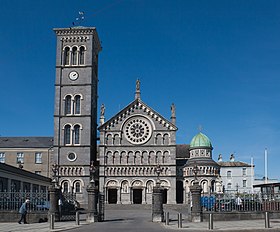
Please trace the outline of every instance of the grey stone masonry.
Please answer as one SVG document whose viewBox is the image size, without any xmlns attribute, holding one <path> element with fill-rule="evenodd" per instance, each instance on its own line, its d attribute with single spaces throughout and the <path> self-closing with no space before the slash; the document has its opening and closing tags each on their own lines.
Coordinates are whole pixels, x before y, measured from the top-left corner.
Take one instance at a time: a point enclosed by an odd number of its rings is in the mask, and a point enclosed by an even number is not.
<svg viewBox="0 0 280 232">
<path fill-rule="evenodd" d="M 55 98 L 54 121 L 54 142 L 52 162 L 57 163 L 59 167 L 58 176 L 61 187 L 63 192 L 72 192 L 76 193 L 76 198 L 82 207 L 87 205 L 87 196 L 86 187 L 89 183 L 89 167 L 91 161 L 96 161 L 97 153 L 97 128 L 98 66 L 98 55 L 101 50 L 101 46 L 96 29 L 95 27 L 84 27 L 78 26 L 78 27 L 54 29 L 57 39 L 56 63 Z"/>
</svg>

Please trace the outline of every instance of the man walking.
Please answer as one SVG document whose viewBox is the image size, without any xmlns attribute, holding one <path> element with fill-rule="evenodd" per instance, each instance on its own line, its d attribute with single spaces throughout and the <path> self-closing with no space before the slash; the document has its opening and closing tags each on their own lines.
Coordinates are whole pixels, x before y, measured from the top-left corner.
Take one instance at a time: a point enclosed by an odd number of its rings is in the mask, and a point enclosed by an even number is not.
<svg viewBox="0 0 280 232">
<path fill-rule="evenodd" d="M 21 215 L 21 217 L 19 221 L 18 222 L 20 225 L 23 219 L 24 224 L 27 224 L 26 218 L 27 212 L 27 205 L 30 201 L 31 200 L 27 199 L 26 200 L 21 206 L 19 210 L 19 212 Z"/>
</svg>

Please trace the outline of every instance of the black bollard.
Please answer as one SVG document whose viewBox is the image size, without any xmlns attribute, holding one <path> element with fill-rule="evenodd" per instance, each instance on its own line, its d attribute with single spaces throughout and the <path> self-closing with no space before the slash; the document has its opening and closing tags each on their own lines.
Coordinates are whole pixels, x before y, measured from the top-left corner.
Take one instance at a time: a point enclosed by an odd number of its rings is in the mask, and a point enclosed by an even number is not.
<svg viewBox="0 0 280 232">
<path fill-rule="evenodd" d="M 50 229 L 53 230 L 54 228 L 54 218 L 55 220 L 54 214 L 50 214 L 49 216 L 50 222 L 49 220 L 50 224 Z"/>
<path fill-rule="evenodd" d="M 182 214 L 180 213 L 178 213 L 178 228 L 182 228 Z"/>
<path fill-rule="evenodd" d="M 169 212 L 166 212 L 165 215 L 165 224 L 168 225 L 169 225 Z"/>
<path fill-rule="evenodd" d="M 208 229 L 211 230 L 213 230 L 213 215 L 211 212 L 209 215 L 209 225 Z"/>
<path fill-rule="evenodd" d="M 269 212 L 265 212 L 265 228 L 270 228 L 270 223 Z"/>
<path fill-rule="evenodd" d="M 76 211 L 76 222 L 75 220 L 76 224 L 76 225 L 80 225 L 80 212 L 78 211 Z"/>
</svg>

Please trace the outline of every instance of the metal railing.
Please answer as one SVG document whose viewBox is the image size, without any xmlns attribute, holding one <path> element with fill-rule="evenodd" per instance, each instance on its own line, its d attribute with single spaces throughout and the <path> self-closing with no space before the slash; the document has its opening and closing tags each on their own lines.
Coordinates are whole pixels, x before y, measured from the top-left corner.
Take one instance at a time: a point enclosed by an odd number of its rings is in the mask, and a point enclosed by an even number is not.
<svg viewBox="0 0 280 232">
<path fill-rule="evenodd" d="M 213 194 L 209 195 L 202 195 L 201 200 L 201 205 L 203 210 L 205 211 L 220 212 L 243 211 L 280 211 L 280 200 L 278 197 L 258 194 Z"/>
<path fill-rule="evenodd" d="M 29 211 L 41 211 L 48 210 L 49 207 L 48 202 L 48 193 L 46 192 L 0 192 L 0 210 L 3 211 L 9 211 L 13 210 L 18 211 L 23 202 L 27 199 L 31 200 L 30 201 L 28 208 Z"/>
</svg>

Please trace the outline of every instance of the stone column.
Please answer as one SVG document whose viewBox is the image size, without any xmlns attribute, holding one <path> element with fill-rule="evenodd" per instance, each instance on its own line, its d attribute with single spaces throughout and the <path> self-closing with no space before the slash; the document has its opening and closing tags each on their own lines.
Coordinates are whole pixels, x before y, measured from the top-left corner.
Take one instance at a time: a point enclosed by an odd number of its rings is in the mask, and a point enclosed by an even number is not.
<svg viewBox="0 0 280 232">
<path fill-rule="evenodd" d="M 194 222 L 202 222 L 202 216 L 201 199 L 201 193 L 202 189 L 198 182 L 196 180 L 193 185 L 194 186 L 190 186 L 190 190 L 192 198 L 192 202 L 191 217 L 191 221 Z"/>
<path fill-rule="evenodd" d="M 97 202 L 97 190 L 96 190 L 94 181 L 92 180 L 88 186 L 86 190 L 87 190 L 88 194 L 88 210 L 87 221 L 90 222 L 97 222 L 98 220 Z"/>
<path fill-rule="evenodd" d="M 50 206 L 49 210 L 48 215 L 50 219 L 50 215 L 53 214 L 54 216 L 55 221 L 60 221 L 60 217 L 58 203 L 59 198 L 60 190 L 57 186 L 53 185 L 49 186 L 50 205 Z"/>
<path fill-rule="evenodd" d="M 156 185 L 153 189 L 152 198 L 152 221 L 155 222 L 163 222 L 164 217 L 163 206 L 163 190 L 160 186 L 160 184 L 158 181 Z"/>
</svg>

